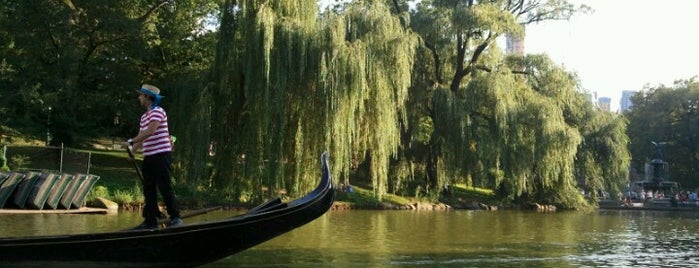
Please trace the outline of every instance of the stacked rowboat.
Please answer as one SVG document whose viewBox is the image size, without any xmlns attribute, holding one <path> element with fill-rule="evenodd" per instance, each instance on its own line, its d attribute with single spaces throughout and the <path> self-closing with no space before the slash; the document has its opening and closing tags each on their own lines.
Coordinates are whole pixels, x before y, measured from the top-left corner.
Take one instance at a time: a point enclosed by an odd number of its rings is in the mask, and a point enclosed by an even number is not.
<svg viewBox="0 0 699 268">
<path fill-rule="evenodd" d="M 88 174 L 58 174 L 49 172 L 45 172 L 23 171 L 25 172 L 0 172 L 0 209 L 19 209 L 38 210 L 49 209 L 53 210 L 62 209 L 78 209 L 84 206 L 85 200 L 88 194 L 99 178 L 99 176 Z"/>
</svg>

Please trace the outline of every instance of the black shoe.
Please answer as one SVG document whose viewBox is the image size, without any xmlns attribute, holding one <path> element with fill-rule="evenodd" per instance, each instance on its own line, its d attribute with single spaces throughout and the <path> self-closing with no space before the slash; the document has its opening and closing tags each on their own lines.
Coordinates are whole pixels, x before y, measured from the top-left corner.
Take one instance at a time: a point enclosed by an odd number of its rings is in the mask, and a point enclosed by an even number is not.
<svg viewBox="0 0 699 268">
<path fill-rule="evenodd" d="M 174 217 L 168 222 L 167 227 L 172 227 L 180 225 L 184 224 L 183 223 L 182 219 L 179 217 Z"/>
<path fill-rule="evenodd" d="M 159 229 L 159 226 L 156 224 L 149 224 L 144 221 L 144 222 L 133 228 L 131 229 L 134 230 L 154 230 Z"/>
</svg>

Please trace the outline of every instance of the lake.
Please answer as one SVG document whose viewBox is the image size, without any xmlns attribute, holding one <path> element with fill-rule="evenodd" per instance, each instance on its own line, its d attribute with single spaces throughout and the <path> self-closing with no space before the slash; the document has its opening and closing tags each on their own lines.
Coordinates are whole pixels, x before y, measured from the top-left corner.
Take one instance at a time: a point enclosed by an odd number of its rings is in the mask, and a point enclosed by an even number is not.
<svg viewBox="0 0 699 268">
<path fill-rule="evenodd" d="M 203 267 L 660 267 L 695 267 L 699 265 L 699 212 L 672 212 L 605 210 L 586 212 L 569 212 L 541 213 L 529 211 L 396 211 L 350 210 L 346 211 L 330 211 L 311 223 L 255 247 L 210 264 Z M 141 219 L 138 213 L 123 212 L 116 215 L 0 215 L 0 236 L 20 236 L 30 234 L 78 233 L 124 229 L 140 223 Z M 219 211 L 184 220 L 184 222 L 214 220 L 240 213 Z"/>
</svg>

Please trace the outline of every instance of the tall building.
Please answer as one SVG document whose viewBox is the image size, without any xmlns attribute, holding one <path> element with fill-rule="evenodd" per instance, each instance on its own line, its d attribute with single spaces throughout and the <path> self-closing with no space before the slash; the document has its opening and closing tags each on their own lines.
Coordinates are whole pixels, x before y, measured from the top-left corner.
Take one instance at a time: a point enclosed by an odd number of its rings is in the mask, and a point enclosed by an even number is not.
<svg viewBox="0 0 699 268">
<path fill-rule="evenodd" d="M 637 91 L 628 90 L 624 90 L 623 89 L 622 94 L 620 101 L 620 107 L 621 113 L 623 113 L 630 109 L 633 105 L 631 101 L 631 97 L 635 95 Z"/>
<path fill-rule="evenodd" d="M 607 97 L 601 97 L 599 98 L 598 99 L 598 107 L 603 110 L 606 111 L 610 111 L 611 109 L 611 98 Z"/>
<path fill-rule="evenodd" d="M 506 53 L 510 54 L 514 54 L 523 55 L 524 53 L 524 34 L 523 37 L 516 37 L 509 34 L 507 34 L 506 37 Z"/>
</svg>

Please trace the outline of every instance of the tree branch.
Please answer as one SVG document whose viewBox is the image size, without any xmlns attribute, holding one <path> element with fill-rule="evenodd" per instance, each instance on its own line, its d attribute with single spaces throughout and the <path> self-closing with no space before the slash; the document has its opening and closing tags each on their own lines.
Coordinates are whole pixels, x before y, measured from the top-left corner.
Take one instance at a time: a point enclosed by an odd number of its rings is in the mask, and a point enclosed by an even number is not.
<svg viewBox="0 0 699 268">
<path fill-rule="evenodd" d="M 393 0 L 394 7 L 396 8 L 396 14 L 400 13 L 401 12 L 400 7 L 397 1 L 398 0 Z"/>
<path fill-rule="evenodd" d="M 464 67 L 464 63 L 465 59 L 466 49 L 468 45 L 468 36 L 465 41 L 464 38 L 463 33 L 458 33 L 457 36 L 457 42 L 456 40 L 457 50 L 455 73 L 453 77 L 450 86 L 450 90 L 454 91 L 458 90 L 461 80 L 468 72 Z"/>
<path fill-rule="evenodd" d="M 437 83 L 441 84 L 443 83 L 442 79 L 441 68 L 441 61 L 439 57 L 439 55 L 436 48 L 432 43 L 425 41 L 425 47 L 431 51 L 434 62 L 435 70 L 434 76 Z"/>
<path fill-rule="evenodd" d="M 476 47 L 470 60 L 467 67 L 465 69 L 463 63 L 465 55 L 466 44 L 458 48 L 457 59 L 457 65 L 450 89 L 454 91 L 458 90 L 461 80 L 473 70 L 481 55 L 484 51 L 491 43 L 499 35 L 492 32 L 489 32 L 488 35 L 484 41 Z"/>
<path fill-rule="evenodd" d="M 70 11 L 70 15 L 68 19 L 68 25 L 75 25 L 78 23 L 79 19 L 79 11 L 72 2 L 71 0 L 62 0 L 63 4 L 65 4 Z"/>
<path fill-rule="evenodd" d="M 149 17 L 158 9 L 165 5 L 165 4 L 169 3 L 169 0 L 161 0 L 161 1 L 152 7 L 142 16 L 137 19 L 140 21 L 144 21 Z"/>
</svg>

